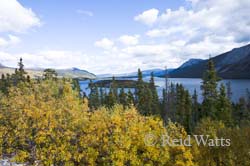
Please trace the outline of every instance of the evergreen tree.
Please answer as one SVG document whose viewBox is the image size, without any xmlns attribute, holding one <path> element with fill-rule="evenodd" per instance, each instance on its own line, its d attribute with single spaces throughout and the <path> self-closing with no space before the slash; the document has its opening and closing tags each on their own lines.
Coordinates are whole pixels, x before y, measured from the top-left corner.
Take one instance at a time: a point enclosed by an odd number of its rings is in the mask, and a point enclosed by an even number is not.
<svg viewBox="0 0 250 166">
<path fill-rule="evenodd" d="M 232 106 L 230 100 L 227 98 L 225 86 L 222 84 L 221 83 L 220 90 L 220 91 L 217 102 L 217 116 L 216 116 L 218 120 L 222 120 L 224 123 L 224 124 L 231 125 L 232 120 L 231 118 L 232 110 Z"/>
<path fill-rule="evenodd" d="M 100 105 L 99 95 L 98 88 L 92 81 L 91 79 L 89 85 L 90 90 L 89 99 L 89 107 L 92 109 L 97 109 Z"/>
<path fill-rule="evenodd" d="M 3 92 L 1 93 L 7 94 L 8 88 L 7 81 L 4 74 L 1 75 L 0 86 L 0 92 Z"/>
<path fill-rule="evenodd" d="M 44 72 L 43 77 L 44 75 L 44 79 L 48 80 L 52 79 L 55 80 L 56 79 L 58 74 L 57 73 L 54 69 L 48 69 L 50 68 L 44 70 Z"/>
<path fill-rule="evenodd" d="M 142 77 L 142 73 L 140 69 L 138 69 L 138 78 L 136 86 L 136 100 L 138 109 L 141 113 L 143 111 L 145 102 L 146 101 L 145 96 L 145 90 L 144 83 Z"/>
<path fill-rule="evenodd" d="M 102 87 L 99 88 L 100 94 L 100 103 L 101 105 L 105 105 L 105 95 Z"/>
<path fill-rule="evenodd" d="M 114 75 L 112 78 L 111 87 L 110 85 L 110 90 L 114 98 L 116 104 L 118 100 L 118 89 L 116 81 Z"/>
<path fill-rule="evenodd" d="M 125 92 L 123 87 L 122 87 L 119 94 L 119 103 L 123 105 L 123 106 L 127 106 L 128 105 L 127 98 L 127 94 Z"/>
<path fill-rule="evenodd" d="M 184 120 L 183 118 L 185 110 L 185 103 L 184 88 L 182 85 L 177 83 L 176 86 L 176 116 L 175 114 L 176 118 L 177 119 L 173 119 L 176 121 L 182 124 L 183 124 L 183 120 Z"/>
<path fill-rule="evenodd" d="M 145 93 L 143 95 L 144 102 L 142 102 L 141 109 L 141 113 L 144 115 L 149 116 L 155 114 L 155 110 L 153 108 L 153 97 L 151 89 L 146 85 L 144 85 L 145 87 L 144 86 L 144 91 Z"/>
<path fill-rule="evenodd" d="M 19 66 L 18 70 L 19 80 L 21 81 L 25 81 L 25 79 L 26 81 L 25 76 L 27 73 L 24 69 L 24 65 L 21 57 L 20 60 L 18 63 L 18 68 Z"/>
<path fill-rule="evenodd" d="M 165 110 L 166 106 L 166 101 L 167 103 L 166 96 L 167 96 L 165 88 L 163 88 L 162 93 L 162 99 L 160 103 L 161 112 L 161 116 L 163 120 L 164 119 L 166 115 L 165 112 L 166 114 L 166 108 Z"/>
<path fill-rule="evenodd" d="M 128 105 L 134 105 L 135 102 L 134 95 L 131 91 L 130 88 L 127 95 L 127 101 Z"/>
<path fill-rule="evenodd" d="M 142 73 L 139 68 L 138 71 L 138 79 L 137 84 L 136 91 L 137 107 L 139 111 L 142 115 L 152 115 L 153 113 L 152 105 L 153 97 L 152 92 L 149 86 L 143 81 L 142 77 Z"/>
<path fill-rule="evenodd" d="M 80 87 L 79 80 L 78 79 L 74 79 L 72 80 L 73 90 L 74 90 L 78 92 L 78 96 L 81 97 L 82 97 L 81 92 L 82 92 Z"/>
<path fill-rule="evenodd" d="M 142 73 L 140 69 L 138 69 L 138 78 L 135 90 L 135 99 L 137 103 L 139 103 L 139 99 L 142 97 L 143 89 L 144 81 L 143 83 Z"/>
<path fill-rule="evenodd" d="M 31 81 L 31 79 L 29 75 L 27 75 L 26 80 L 29 84 Z"/>
<path fill-rule="evenodd" d="M 193 124 L 197 124 L 200 118 L 200 112 L 198 100 L 198 97 L 196 89 L 195 89 L 193 94 L 192 97 L 192 116 Z"/>
<path fill-rule="evenodd" d="M 13 73 L 11 76 L 12 83 L 15 87 L 19 82 L 26 82 L 27 80 L 25 75 L 28 73 L 24 70 L 24 66 L 22 58 L 20 58 L 20 61 L 18 63 L 18 69 L 15 69 L 14 75 Z"/>
<path fill-rule="evenodd" d="M 207 69 L 205 73 L 204 74 L 202 83 L 201 88 L 203 96 L 203 101 L 202 105 L 203 111 L 202 116 L 208 116 L 213 118 L 214 120 L 216 117 L 216 102 L 218 95 L 217 88 L 216 90 L 217 86 L 219 79 L 220 78 L 218 78 L 215 70 L 213 61 L 210 59 L 208 62 Z"/>
<path fill-rule="evenodd" d="M 187 132 L 190 133 L 191 133 L 194 126 L 192 115 L 193 115 L 192 108 L 192 100 L 188 91 L 189 90 L 185 90 L 184 92 L 185 100 L 185 109 L 184 122 L 183 124 L 186 129 Z"/>
<path fill-rule="evenodd" d="M 250 125 L 250 112 L 247 107 L 247 102 L 245 98 L 243 97 L 242 96 L 239 100 L 239 101 L 234 107 L 233 115 L 235 124 L 241 127 L 248 126 Z"/>
<path fill-rule="evenodd" d="M 109 109 L 110 108 L 114 106 L 116 102 L 116 98 L 113 94 L 111 90 L 109 90 L 109 92 L 106 97 L 105 100 L 106 105 Z"/>
<path fill-rule="evenodd" d="M 156 86 L 155 87 L 154 75 L 152 71 L 150 81 L 149 83 L 149 87 L 151 91 L 152 97 L 152 106 L 153 114 L 157 114 L 160 115 L 160 105 L 158 96 Z"/>
</svg>

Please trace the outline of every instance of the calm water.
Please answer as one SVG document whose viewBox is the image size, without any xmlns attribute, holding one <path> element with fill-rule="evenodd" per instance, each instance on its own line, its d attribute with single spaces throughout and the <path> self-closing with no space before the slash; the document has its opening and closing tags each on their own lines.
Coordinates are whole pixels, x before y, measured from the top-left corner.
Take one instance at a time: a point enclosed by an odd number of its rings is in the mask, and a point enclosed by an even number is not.
<svg viewBox="0 0 250 166">
<path fill-rule="evenodd" d="M 231 84 L 231 88 L 233 93 L 232 96 L 232 101 L 236 102 L 241 97 L 246 95 L 246 91 L 247 87 L 250 91 L 250 79 L 242 80 L 244 79 L 236 80 L 238 79 L 235 79 L 231 80 L 223 80 L 218 83 L 222 83 L 226 84 L 228 82 L 232 83 Z M 171 82 L 175 84 L 178 83 L 182 84 L 188 91 L 189 89 L 190 94 L 193 94 L 194 90 L 196 89 L 197 92 L 199 97 L 199 101 L 202 101 L 202 99 L 200 87 L 202 81 L 201 79 L 193 78 L 169 78 L 169 85 Z M 162 92 L 162 90 L 165 86 L 165 79 L 163 78 L 155 77 L 155 83 L 157 86 L 158 93 L 161 98 Z M 83 92 L 84 92 L 88 95 L 90 92 L 91 91 L 87 88 L 88 86 L 89 81 L 80 81 L 80 85 Z M 144 81 L 149 81 L 150 77 L 146 77 L 145 76 Z M 131 78 L 131 80 L 137 80 L 137 78 Z M 133 91 L 133 89 L 130 90 Z"/>
</svg>

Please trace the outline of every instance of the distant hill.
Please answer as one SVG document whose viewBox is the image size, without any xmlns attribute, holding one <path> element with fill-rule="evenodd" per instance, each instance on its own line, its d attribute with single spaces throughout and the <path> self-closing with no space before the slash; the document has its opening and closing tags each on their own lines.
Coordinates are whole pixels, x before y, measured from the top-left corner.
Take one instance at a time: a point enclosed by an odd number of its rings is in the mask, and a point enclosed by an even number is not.
<svg viewBox="0 0 250 166">
<path fill-rule="evenodd" d="M 201 62 L 202 61 L 204 60 L 201 59 L 191 59 L 182 64 L 179 68 L 183 68 L 197 64 Z"/>
<path fill-rule="evenodd" d="M 164 77 L 166 72 L 166 70 L 162 69 L 152 69 L 148 70 L 143 70 L 142 73 L 143 77 L 145 77 L 150 76 L 153 71 L 154 75 L 154 76 L 159 77 Z M 110 77 L 114 76 L 120 78 L 118 77 L 123 78 L 133 78 L 137 77 L 137 73 L 138 75 L 137 71 L 135 72 L 130 73 L 118 74 L 115 75 L 109 74 L 98 75 L 98 77 L 102 78 L 104 77 L 108 78 L 106 77 Z M 169 73 L 173 71 L 175 69 L 168 69 L 167 72 Z"/>
<path fill-rule="evenodd" d="M 76 68 L 71 68 L 69 69 L 56 69 L 57 74 L 58 72 L 58 77 L 74 78 L 83 79 L 95 79 L 96 77 L 95 75 L 85 70 L 83 70 Z M 43 76 L 43 70 L 45 70 L 40 68 L 38 69 L 25 69 L 30 76 L 32 77 L 30 78 L 38 78 Z M 9 73 L 10 74 L 14 73 L 15 69 L 15 68 L 6 67 L 0 64 L 0 75 Z"/>
<path fill-rule="evenodd" d="M 221 78 L 230 79 L 250 79 L 250 44 L 239 48 L 236 48 L 228 52 L 219 55 L 212 58 L 213 62 L 215 63 L 215 67 L 218 74 Z M 170 76 L 174 78 L 202 78 L 203 74 L 207 67 L 207 65 L 208 59 L 206 60 L 194 61 L 196 62 L 192 64 L 186 65 L 188 62 L 185 63 L 170 73 Z"/>
<path fill-rule="evenodd" d="M 61 77 L 66 77 L 66 78 L 68 77 L 73 78 L 84 79 L 88 78 L 89 79 L 94 79 L 97 77 L 94 74 L 89 72 L 85 70 L 83 70 L 76 68 L 73 68 L 69 69 L 60 69 L 55 71 L 59 74 L 57 75 Z"/>
</svg>

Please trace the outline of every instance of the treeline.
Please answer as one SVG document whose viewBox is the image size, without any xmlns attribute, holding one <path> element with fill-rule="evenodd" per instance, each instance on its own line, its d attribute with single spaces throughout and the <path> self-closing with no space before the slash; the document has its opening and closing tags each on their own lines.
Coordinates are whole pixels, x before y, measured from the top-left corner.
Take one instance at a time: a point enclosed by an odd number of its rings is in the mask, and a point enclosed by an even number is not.
<svg viewBox="0 0 250 166">
<path fill-rule="evenodd" d="M 123 87 L 117 87 L 114 76 L 109 88 L 98 87 L 91 81 L 89 85 L 90 89 L 89 102 L 89 107 L 94 110 L 101 106 L 105 106 L 110 108 L 116 104 L 122 104 L 124 107 L 135 106 L 142 115 L 148 116 L 153 115 L 161 117 L 166 124 L 170 118 L 173 122 L 177 122 L 184 126 L 188 133 L 192 133 L 196 125 L 204 118 L 210 118 L 214 120 L 222 121 L 226 126 L 248 126 L 250 123 L 250 92 L 246 89 L 246 96 L 242 96 L 237 103 L 231 103 L 231 97 L 232 93 L 230 83 L 224 84 L 219 84 L 220 79 L 217 75 L 212 60 L 210 60 L 207 65 L 207 69 L 202 80 L 201 89 L 203 98 L 202 103 L 198 103 L 198 96 L 196 90 L 194 91 L 193 95 L 190 95 L 189 91 L 184 88 L 182 84 L 175 84 L 166 82 L 167 87 L 163 89 L 162 94 L 163 98 L 159 99 L 154 80 L 154 76 L 152 72 L 149 83 L 143 82 L 142 72 L 138 69 L 138 78 L 136 86 L 131 92 L 130 88 L 126 93 Z"/>
</svg>

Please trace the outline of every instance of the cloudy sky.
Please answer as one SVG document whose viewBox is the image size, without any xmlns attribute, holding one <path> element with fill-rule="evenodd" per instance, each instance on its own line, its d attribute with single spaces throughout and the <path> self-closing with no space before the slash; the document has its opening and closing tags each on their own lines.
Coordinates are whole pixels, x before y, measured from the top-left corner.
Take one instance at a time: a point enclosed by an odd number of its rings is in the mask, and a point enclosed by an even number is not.
<svg viewBox="0 0 250 166">
<path fill-rule="evenodd" d="M 42 67 L 65 68 L 76 67 L 88 70 L 97 74 L 112 73 L 123 73 L 135 71 L 139 68 L 143 69 L 164 68 L 165 65 L 171 68 L 177 67 L 182 63 L 191 58 L 208 58 L 209 54 L 213 56 L 247 44 L 250 42 L 250 0 L 123 0 L 42 0 L 0 0 L 0 63 L 9 66 L 15 67 L 19 57 L 23 57 L 26 67 Z"/>
</svg>

